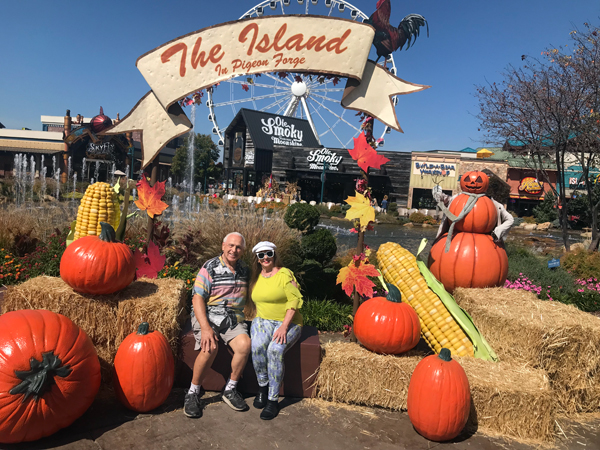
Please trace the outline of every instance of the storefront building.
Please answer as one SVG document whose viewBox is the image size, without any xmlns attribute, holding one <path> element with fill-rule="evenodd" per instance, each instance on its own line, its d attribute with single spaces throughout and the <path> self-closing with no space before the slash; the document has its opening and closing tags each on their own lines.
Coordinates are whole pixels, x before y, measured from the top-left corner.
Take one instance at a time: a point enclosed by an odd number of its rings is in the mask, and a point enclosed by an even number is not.
<svg viewBox="0 0 600 450">
<path fill-rule="evenodd" d="M 435 209 L 436 205 L 432 193 L 432 189 L 437 185 L 441 186 L 444 193 L 451 196 L 455 194 L 458 190 L 460 167 L 460 154 L 457 152 L 442 152 L 434 151 L 432 152 L 412 152 L 410 176 L 410 182 L 407 206 L 409 208 L 428 209 Z"/>
<path fill-rule="evenodd" d="M 321 202 L 321 191 L 323 187 L 323 201 L 327 202 L 342 203 L 349 195 L 354 195 L 356 179 L 360 177 L 360 170 L 346 149 L 328 148 L 320 146 L 307 120 L 277 115 L 242 108 L 225 131 L 225 142 L 224 161 L 226 186 L 229 191 L 242 195 L 254 196 L 265 181 L 271 177 L 283 187 L 287 182 L 299 184 L 302 200 Z M 369 169 L 369 184 L 372 188 L 375 197 L 380 203 L 384 195 L 404 206 L 408 197 L 410 162 L 410 153 L 387 151 L 377 151 L 391 160 L 379 170 Z"/>
</svg>

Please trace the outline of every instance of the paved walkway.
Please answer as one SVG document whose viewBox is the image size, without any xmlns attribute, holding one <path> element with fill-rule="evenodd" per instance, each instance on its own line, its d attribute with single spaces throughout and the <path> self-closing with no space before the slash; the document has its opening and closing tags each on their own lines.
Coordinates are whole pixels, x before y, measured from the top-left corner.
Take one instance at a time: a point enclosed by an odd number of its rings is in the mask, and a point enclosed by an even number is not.
<svg viewBox="0 0 600 450">
<path fill-rule="evenodd" d="M 69 427 L 48 438 L 36 442 L 16 445 L 0 445 L 0 449 L 13 450 L 59 449 L 63 450 L 178 449 L 222 449 L 359 450 L 367 449 L 388 450 L 452 449 L 459 450 L 487 450 L 506 449 L 531 450 L 535 447 L 497 438 L 490 438 L 479 433 L 460 436 L 455 442 L 439 444 L 428 441 L 417 434 L 412 427 L 406 414 L 370 408 L 324 406 L 324 401 L 285 399 L 279 417 L 272 421 L 260 421 L 258 410 L 252 408 L 246 412 L 235 412 L 220 401 L 217 393 L 207 393 L 205 398 L 208 403 L 202 418 L 193 420 L 184 416 L 181 408 L 184 393 L 183 389 L 175 389 L 166 403 L 153 414 L 136 414 L 123 408 L 108 396 L 101 396 L 84 416 Z M 600 419 L 576 430 L 577 434 L 568 433 L 569 439 L 558 440 L 558 449 L 600 449 Z"/>
</svg>

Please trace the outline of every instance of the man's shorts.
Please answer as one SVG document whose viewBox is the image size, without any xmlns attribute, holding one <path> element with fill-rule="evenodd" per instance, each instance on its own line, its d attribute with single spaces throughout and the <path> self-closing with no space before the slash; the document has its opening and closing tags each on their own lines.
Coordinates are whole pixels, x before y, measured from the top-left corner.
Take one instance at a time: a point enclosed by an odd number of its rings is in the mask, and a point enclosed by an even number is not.
<svg viewBox="0 0 600 450">
<path fill-rule="evenodd" d="M 244 334 L 248 335 L 248 328 L 246 322 L 237 323 L 234 328 L 228 328 L 221 332 L 215 333 L 226 345 L 236 337 L 239 335 Z M 192 327 L 195 339 L 195 346 L 194 348 L 196 351 L 201 349 L 201 330 L 200 325 L 195 316 L 195 314 L 191 314 L 191 319 Z"/>
</svg>

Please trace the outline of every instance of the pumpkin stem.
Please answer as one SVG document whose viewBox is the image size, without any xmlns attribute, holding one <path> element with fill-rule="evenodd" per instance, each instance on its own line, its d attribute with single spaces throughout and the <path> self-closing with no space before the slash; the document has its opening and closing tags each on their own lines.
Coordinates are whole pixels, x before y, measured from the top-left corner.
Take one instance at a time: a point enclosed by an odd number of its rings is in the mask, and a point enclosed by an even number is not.
<svg viewBox="0 0 600 450">
<path fill-rule="evenodd" d="M 138 335 L 147 335 L 149 331 L 149 324 L 146 322 L 144 322 L 139 325 L 137 332 Z"/>
<path fill-rule="evenodd" d="M 395 285 L 385 282 L 388 292 L 386 298 L 387 300 L 396 303 L 401 303 L 401 293 Z"/>
<path fill-rule="evenodd" d="M 30 371 L 19 371 L 15 370 L 15 375 L 23 381 L 8 392 L 13 395 L 24 394 L 23 403 L 30 395 L 37 401 L 54 382 L 54 377 L 59 376 L 64 378 L 70 374 L 72 370 L 68 365 L 62 366 L 62 361 L 51 351 L 42 354 L 42 360 L 41 362 L 32 357 L 30 360 Z"/>
<path fill-rule="evenodd" d="M 100 222 L 101 230 L 101 232 L 99 238 L 103 241 L 113 243 L 119 242 L 116 239 L 116 234 L 114 228 L 108 223 L 104 222 Z"/>
<path fill-rule="evenodd" d="M 451 352 L 450 350 L 446 348 L 442 348 L 442 349 L 439 354 L 438 357 L 444 361 L 448 362 L 452 360 L 451 356 Z"/>
</svg>

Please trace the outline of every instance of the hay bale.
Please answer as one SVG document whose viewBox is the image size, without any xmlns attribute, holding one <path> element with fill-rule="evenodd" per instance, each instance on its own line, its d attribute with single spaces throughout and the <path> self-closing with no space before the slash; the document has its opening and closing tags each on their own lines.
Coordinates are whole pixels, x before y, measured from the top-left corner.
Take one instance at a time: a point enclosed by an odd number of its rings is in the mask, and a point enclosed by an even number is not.
<svg viewBox="0 0 600 450">
<path fill-rule="evenodd" d="M 530 292 L 500 288 L 491 289 L 458 289 L 453 293 L 457 303 L 467 311 L 474 319 L 475 323 L 502 360 L 510 360 L 543 370 L 547 373 L 559 411 L 568 415 L 585 412 L 597 412 L 600 402 L 600 319 L 569 305 L 551 301 L 542 301 Z"/>
<path fill-rule="evenodd" d="M 162 279 L 144 279 L 138 280 L 119 293 L 117 317 L 117 345 L 121 343 L 127 335 L 136 331 L 141 322 L 146 322 L 150 323 L 150 329 L 160 331 L 168 340 L 172 348 L 174 357 L 177 357 L 179 335 L 183 321 L 187 314 L 185 306 L 187 295 L 183 280 L 170 278 Z"/>
<path fill-rule="evenodd" d="M 543 371 L 509 362 L 494 363 L 467 357 L 457 359 L 464 368 L 470 383 L 473 403 L 468 426 L 494 434 L 502 434 L 513 438 L 547 442 L 552 441 L 554 437 L 555 413 L 550 386 Z M 423 353 L 413 351 L 401 356 L 381 355 L 370 352 L 357 344 L 337 342 L 323 345 L 324 355 L 316 381 L 316 396 L 325 400 L 406 411 L 406 405 L 409 382 L 415 367 L 423 357 Z"/>
<path fill-rule="evenodd" d="M 135 331 L 140 323 L 146 321 L 150 324 L 152 330 L 157 330 L 164 334 L 172 347 L 173 353 L 177 357 L 179 332 L 186 314 L 185 306 L 186 292 L 183 281 L 169 278 L 159 279 L 143 279 L 135 281 L 125 289 L 112 295 L 96 296 L 81 295 L 73 291 L 61 278 L 41 276 L 16 286 L 9 287 L 5 294 L 1 313 L 22 309 L 46 309 L 66 316 L 87 333 L 96 348 L 101 366 L 103 383 L 108 384 L 112 381 L 113 362 L 119 345 L 127 335 Z"/>
<path fill-rule="evenodd" d="M 95 346 L 111 348 L 116 346 L 117 329 L 116 331 L 118 299 L 116 295 L 98 296 L 85 296 L 76 292 L 59 277 L 40 276 L 15 286 L 9 286 L 5 293 L 2 308 L 2 313 L 23 309 L 44 309 L 61 314 L 69 318 L 85 332 L 91 339 Z"/>
</svg>

